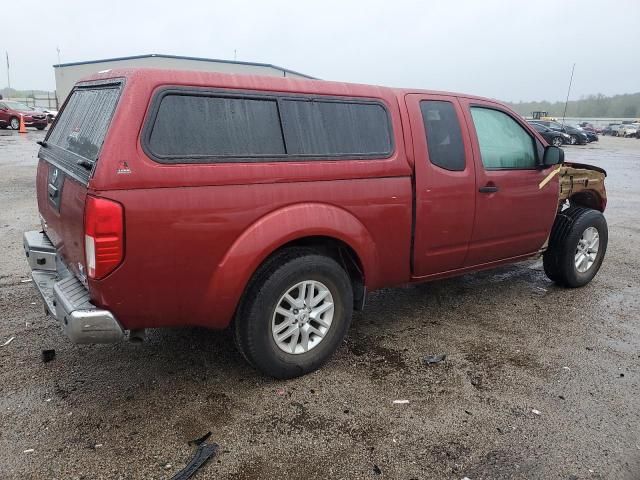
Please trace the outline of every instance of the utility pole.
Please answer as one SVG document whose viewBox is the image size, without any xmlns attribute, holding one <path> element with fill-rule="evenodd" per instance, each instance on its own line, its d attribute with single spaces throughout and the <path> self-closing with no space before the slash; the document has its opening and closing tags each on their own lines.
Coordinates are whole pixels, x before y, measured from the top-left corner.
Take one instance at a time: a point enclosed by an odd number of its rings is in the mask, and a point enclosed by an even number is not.
<svg viewBox="0 0 640 480">
<path fill-rule="evenodd" d="M 571 88 L 572 84 L 572 81 L 576 64 L 574 63 L 572 68 L 570 80 L 567 95 L 565 104 L 564 108 L 562 124 L 564 126 L 568 102 Z"/>
<path fill-rule="evenodd" d="M 61 63 L 60 58 L 60 49 L 58 45 L 56 48 L 57 53 L 58 65 L 62 64 Z"/>
<path fill-rule="evenodd" d="M 7 76 L 8 88 L 11 88 L 10 79 L 10 64 L 9 60 L 8 51 L 5 51 L 6 55 L 7 71 Z"/>
</svg>

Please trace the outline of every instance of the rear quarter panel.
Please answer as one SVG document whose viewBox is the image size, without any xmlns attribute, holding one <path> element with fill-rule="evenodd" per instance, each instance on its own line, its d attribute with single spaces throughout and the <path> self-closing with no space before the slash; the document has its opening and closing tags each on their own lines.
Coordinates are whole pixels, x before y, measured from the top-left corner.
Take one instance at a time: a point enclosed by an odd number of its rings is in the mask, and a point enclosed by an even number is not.
<svg viewBox="0 0 640 480">
<path fill-rule="evenodd" d="M 296 238 L 326 234 L 340 238 L 353 247 L 362 258 L 367 288 L 373 289 L 409 281 L 412 210 L 411 168 L 406 160 L 398 103 L 394 94 L 388 89 L 310 82 L 272 82 L 269 78 L 221 76 L 220 84 L 212 84 L 211 77 L 176 72 L 170 75 L 166 73 L 161 75 L 134 75 L 129 77 L 90 187 L 92 193 L 123 203 L 125 212 L 125 260 L 119 268 L 103 280 L 88 282 L 94 303 L 113 311 L 126 328 L 159 327 L 193 325 L 222 328 L 231 320 L 244 286 L 259 263 L 278 246 Z M 396 152 L 388 159 L 171 165 L 156 163 L 145 155 L 140 143 L 140 135 L 149 100 L 154 92 L 163 85 L 180 85 L 338 95 L 381 99 L 390 113 Z M 130 173 L 117 173 L 125 161 Z M 238 248 L 245 235 L 251 241 Z"/>
</svg>

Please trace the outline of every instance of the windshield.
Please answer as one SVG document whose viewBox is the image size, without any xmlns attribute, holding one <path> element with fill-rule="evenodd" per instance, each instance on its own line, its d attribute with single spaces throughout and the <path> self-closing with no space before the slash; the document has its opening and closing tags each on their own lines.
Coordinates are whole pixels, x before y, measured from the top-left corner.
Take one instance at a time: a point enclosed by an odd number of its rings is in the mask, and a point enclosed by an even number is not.
<svg viewBox="0 0 640 480">
<path fill-rule="evenodd" d="M 5 101 L 2 103 L 5 103 L 9 109 L 23 111 L 29 111 L 33 110 L 32 108 L 24 104 L 19 102 L 9 101 Z"/>
</svg>

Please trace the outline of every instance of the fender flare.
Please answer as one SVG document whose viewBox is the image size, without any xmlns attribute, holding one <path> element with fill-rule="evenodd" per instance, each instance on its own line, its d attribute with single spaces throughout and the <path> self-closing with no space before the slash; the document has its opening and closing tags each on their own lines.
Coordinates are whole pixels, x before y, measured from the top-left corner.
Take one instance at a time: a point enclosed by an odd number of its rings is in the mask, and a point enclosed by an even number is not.
<svg viewBox="0 0 640 480">
<path fill-rule="evenodd" d="M 248 282 L 262 263 L 274 252 L 287 243 L 307 237 L 324 236 L 342 241 L 353 249 L 360 260 L 366 284 L 374 284 L 376 280 L 376 268 L 378 254 L 375 243 L 369 231 L 353 214 L 339 207 L 322 203 L 303 203 L 285 206 L 269 213 L 260 218 L 243 231 L 227 251 L 217 266 L 210 280 L 203 307 L 212 312 L 214 328 L 225 328 L 230 322 Z"/>
</svg>

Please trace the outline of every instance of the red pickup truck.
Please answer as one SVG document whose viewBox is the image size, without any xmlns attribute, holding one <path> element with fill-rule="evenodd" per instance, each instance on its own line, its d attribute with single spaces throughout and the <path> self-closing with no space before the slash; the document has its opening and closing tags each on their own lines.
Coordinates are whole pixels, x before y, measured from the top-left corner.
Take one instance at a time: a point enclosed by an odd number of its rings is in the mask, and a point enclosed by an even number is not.
<svg viewBox="0 0 640 480">
<path fill-rule="evenodd" d="M 518 115 L 497 101 L 467 95 L 309 80 L 145 69 L 102 72 L 76 85 L 40 146 L 36 188 L 43 231 L 25 232 L 24 245 L 33 277 L 49 311 L 74 343 L 100 343 L 143 339 L 146 328 L 194 325 L 220 329 L 232 326 L 238 348 L 250 363 L 267 374 L 284 379 L 317 369 L 336 350 L 349 329 L 353 309 L 363 308 L 367 291 L 415 282 L 423 282 L 489 268 L 543 254 L 545 272 L 556 283 L 575 288 L 591 281 L 601 265 L 607 245 L 607 225 L 602 214 L 606 204 L 603 170 L 587 165 L 565 164 L 563 150 L 550 145 Z"/>
</svg>

